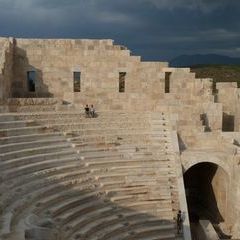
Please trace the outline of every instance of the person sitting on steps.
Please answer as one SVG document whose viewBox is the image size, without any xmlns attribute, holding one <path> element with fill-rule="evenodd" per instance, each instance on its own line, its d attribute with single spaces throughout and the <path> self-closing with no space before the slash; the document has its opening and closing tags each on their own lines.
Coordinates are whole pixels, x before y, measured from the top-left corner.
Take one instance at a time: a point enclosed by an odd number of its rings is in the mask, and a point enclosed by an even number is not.
<svg viewBox="0 0 240 240">
<path fill-rule="evenodd" d="M 90 116 L 90 110 L 88 104 L 85 106 L 85 116 L 88 117 Z"/>
<path fill-rule="evenodd" d="M 90 115 L 92 118 L 96 117 L 95 110 L 93 106 L 94 105 L 91 105 L 90 110 Z"/>
</svg>

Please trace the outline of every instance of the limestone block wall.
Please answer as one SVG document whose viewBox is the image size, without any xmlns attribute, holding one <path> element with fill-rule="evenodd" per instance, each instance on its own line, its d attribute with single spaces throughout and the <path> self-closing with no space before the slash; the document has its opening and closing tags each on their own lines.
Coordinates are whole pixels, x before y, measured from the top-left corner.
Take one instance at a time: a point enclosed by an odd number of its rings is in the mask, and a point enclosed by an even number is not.
<svg viewBox="0 0 240 240">
<path fill-rule="evenodd" d="M 229 203 L 228 210 L 230 218 L 229 220 L 232 224 L 232 233 L 235 238 L 240 238 L 240 201 L 239 203 L 240 195 L 240 187 L 239 189 L 240 182 L 240 178 L 239 174 L 240 168 L 240 156 L 238 153 L 235 157 L 234 165 L 232 167 L 232 171 L 231 188 L 230 192 L 231 194 L 229 197 Z"/>
<path fill-rule="evenodd" d="M 190 69 L 182 69 L 168 68 L 168 63 L 162 62 L 141 62 L 140 56 L 130 56 L 130 51 L 124 47 L 113 44 L 113 40 L 106 39 L 102 40 L 44 39 L 15 39 L 14 50 L 12 93 L 12 97 L 55 97 L 71 103 L 75 103 L 82 107 L 86 104 L 93 104 L 100 110 L 107 110 L 111 109 L 122 110 L 154 110 L 160 105 L 177 106 L 179 113 L 183 112 L 179 106 L 187 105 L 196 107 L 198 105 L 198 113 L 194 115 L 194 119 L 199 125 L 199 115 L 206 111 L 202 106 L 203 99 L 207 103 L 213 102 L 213 97 L 211 93 L 212 82 L 208 79 L 195 79 L 195 74 L 190 72 Z M 28 71 L 36 71 L 36 91 L 32 93 L 28 91 L 27 74 Z M 81 72 L 81 92 L 74 92 L 73 83 L 73 72 Z M 125 91 L 120 93 L 119 90 L 119 72 L 125 72 Z M 171 72 L 170 81 L 170 93 L 165 93 L 166 77 L 166 72 Z M 188 119 L 193 118 L 191 110 L 186 118 L 186 113 L 179 119 Z M 219 115 L 218 111 L 214 118 Z M 213 127 L 214 130 L 219 127 Z"/>
<path fill-rule="evenodd" d="M 198 137 L 198 134 L 205 131 L 217 131 L 222 129 L 222 105 L 219 103 L 215 103 L 213 94 L 212 93 L 212 79 L 196 79 L 194 73 L 191 73 L 189 68 L 164 68 L 163 71 L 170 74 L 169 92 L 164 94 L 164 99 L 159 99 L 159 106 L 168 106 L 168 109 L 172 115 L 178 132 L 183 144 L 179 144 L 184 149 L 192 146 L 192 144 L 196 142 Z"/>
<path fill-rule="evenodd" d="M 204 101 L 211 101 L 213 100 L 212 93 L 212 83 L 211 79 L 196 79 L 195 77 L 195 73 L 190 72 L 190 68 L 165 68 L 164 71 L 167 72 L 171 72 L 170 79 L 170 93 L 177 95 L 179 100 L 185 101 L 185 103 L 191 104 L 194 102 L 199 101 L 204 99 Z"/>
<path fill-rule="evenodd" d="M 83 105 L 87 103 L 97 105 L 98 109 L 102 108 L 121 109 L 136 109 L 141 107 L 141 109 L 153 108 L 156 103 L 158 98 L 164 93 L 164 89 L 162 69 L 168 65 L 167 63 L 150 62 L 146 63 L 140 61 L 140 57 L 130 56 L 130 51 L 118 45 L 113 45 L 113 40 L 56 40 L 16 39 L 14 58 L 14 66 L 13 71 L 14 75 L 13 96 L 18 97 L 27 96 L 31 95 L 28 90 L 27 83 L 27 71 L 36 71 L 36 91 L 35 95 L 38 97 L 57 97 L 67 101 Z M 73 92 L 73 72 L 81 72 L 81 92 Z M 126 72 L 125 83 L 125 93 L 119 93 L 119 72 Z"/>
<path fill-rule="evenodd" d="M 214 195 L 217 201 L 218 206 L 218 210 L 220 214 L 225 220 L 228 223 L 229 218 L 228 213 L 228 202 L 229 202 L 228 198 L 230 193 L 229 188 L 229 178 L 228 173 L 226 173 L 223 169 L 218 167 L 214 176 L 212 179 L 212 182 L 211 182 Z"/>
<path fill-rule="evenodd" d="M 227 141 L 232 143 L 235 148 L 234 154 L 233 154 L 231 158 L 228 159 L 229 168 L 228 172 L 229 176 L 229 191 L 227 211 L 228 221 L 231 225 L 232 226 L 231 230 L 233 235 L 233 238 L 237 238 L 236 239 L 240 238 L 240 201 L 239 203 L 240 195 L 240 187 L 239 189 L 240 181 L 240 177 L 239 173 L 240 169 L 240 149 L 239 145 L 240 141 L 240 133 L 238 132 L 222 132 L 221 134 L 223 138 Z"/>
<path fill-rule="evenodd" d="M 223 110 L 223 107 L 221 103 L 209 102 L 205 102 L 202 104 L 203 112 L 207 115 L 203 115 L 203 120 L 202 118 L 204 125 L 208 128 L 205 130 L 216 131 L 221 131 L 222 129 L 222 120 L 223 114 L 222 115 Z"/>
<path fill-rule="evenodd" d="M 217 101 L 223 105 L 223 115 L 225 122 L 226 120 L 226 125 L 230 125 L 233 124 L 233 125 L 232 129 L 226 129 L 226 131 L 229 130 L 239 131 L 240 129 L 240 116 L 239 105 L 240 91 L 237 87 L 237 83 L 233 82 L 226 82 L 224 83 L 217 83 Z"/>
<path fill-rule="evenodd" d="M 0 38 L 0 102 L 4 102 L 7 98 L 11 96 L 11 87 L 12 75 L 13 55 L 13 40 L 8 38 Z"/>
</svg>

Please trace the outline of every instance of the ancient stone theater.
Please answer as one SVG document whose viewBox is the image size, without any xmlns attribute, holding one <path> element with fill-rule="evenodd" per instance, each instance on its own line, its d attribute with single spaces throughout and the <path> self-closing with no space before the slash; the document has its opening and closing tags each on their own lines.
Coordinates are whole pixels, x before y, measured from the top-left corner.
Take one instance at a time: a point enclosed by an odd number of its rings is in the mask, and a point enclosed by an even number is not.
<svg viewBox="0 0 240 240">
<path fill-rule="evenodd" d="M 240 238 L 240 118 L 239 99 L 240 93 L 236 83 L 218 83 L 214 86 L 212 79 L 197 79 L 189 68 L 170 68 L 167 62 L 143 62 L 139 56 L 133 56 L 126 47 L 114 44 L 112 40 L 64 39 L 34 39 L 0 38 L 0 240 L 146 240 L 235 239 Z M 93 116 L 84 111 L 86 106 L 94 106 L 95 112 Z"/>
</svg>

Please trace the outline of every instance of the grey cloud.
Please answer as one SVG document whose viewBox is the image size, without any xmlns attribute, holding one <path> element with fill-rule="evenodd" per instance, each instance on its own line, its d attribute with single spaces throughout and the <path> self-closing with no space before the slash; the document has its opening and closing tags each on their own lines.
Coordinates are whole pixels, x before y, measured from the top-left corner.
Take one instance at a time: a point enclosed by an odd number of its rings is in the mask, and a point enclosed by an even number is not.
<svg viewBox="0 0 240 240">
<path fill-rule="evenodd" d="M 227 5 L 233 4 L 239 6 L 239 1 L 233 0 L 144 0 L 142 1 L 151 3 L 158 8 L 163 9 L 169 9 L 173 10 L 174 8 L 191 9 L 196 9 L 200 10 L 204 12 L 208 12 L 213 10 L 217 8 L 221 8 L 226 6 Z"/>
<path fill-rule="evenodd" d="M 132 50 L 135 55 L 142 55 L 144 59 L 151 60 L 168 60 L 178 55 L 188 53 L 224 53 L 232 55 L 240 54 L 239 48 L 240 36 L 240 1 L 236 0 L 138 0 L 131 1 L 127 0 L 117 1 L 113 0 L 0 0 L 0 36 L 33 37 L 58 38 L 112 38 L 117 43 L 125 45 Z"/>
</svg>

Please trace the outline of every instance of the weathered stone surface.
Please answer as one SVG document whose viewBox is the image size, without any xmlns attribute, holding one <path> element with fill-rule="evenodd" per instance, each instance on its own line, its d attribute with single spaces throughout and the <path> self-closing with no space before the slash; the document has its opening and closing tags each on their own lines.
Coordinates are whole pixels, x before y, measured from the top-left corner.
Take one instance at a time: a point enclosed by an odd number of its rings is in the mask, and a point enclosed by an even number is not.
<svg viewBox="0 0 240 240">
<path fill-rule="evenodd" d="M 62 209 L 58 211 L 54 207 L 40 212 L 46 204 L 55 204 L 58 200 L 41 201 L 37 202 L 30 190 L 35 191 L 36 185 L 40 189 L 46 185 L 58 181 L 58 190 L 68 186 L 71 190 L 78 183 L 78 193 L 84 195 L 101 188 L 101 192 L 94 193 L 93 202 L 104 203 L 104 208 L 99 213 L 110 208 L 116 209 L 120 207 L 122 212 L 108 217 L 106 221 L 114 223 L 116 219 L 131 218 L 123 211 L 134 208 L 136 212 L 147 210 L 150 217 L 167 219 L 170 232 L 169 239 L 174 238 L 173 216 L 180 207 L 187 214 L 181 165 L 185 173 L 200 163 L 211 163 L 217 165 L 218 169 L 212 179 L 212 188 L 222 219 L 219 225 L 236 238 L 240 237 L 239 227 L 240 223 L 239 189 L 240 135 L 238 131 L 240 126 L 239 101 L 240 92 L 235 83 L 217 83 L 217 92 L 213 93 L 212 79 L 197 79 L 189 68 L 169 68 L 166 62 L 143 62 L 139 56 L 132 56 L 126 47 L 114 45 L 113 40 L 67 39 L 22 39 L 0 38 L 0 166 L 1 179 L 0 186 L 9 186 L 9 193 L 0 196 L 1 207 L 0 216 L 5 225 L 1 231 L 7 239 L 14 239 L 23 223 L 17 213 L 25 215 L 24 209 L 34 209 L 44 217 L 53 212 L 74 221 L 75 214 L 69 216 L 65 211 L 63 199 L 69 197 L 68 193 L 59 199 Z M 93 237 L 91 228 L 83 227 L 81 231 L 74 229 L 59 217 L 57 222 L 63 224 L 60 231 L 67 232 L 74 238 L 87 239 L 104 239 L 102 233 Z M 93 104 L 97 111 L 99 118 L 85 120 L 83 112 L 86 104 Z M 30 71 L 35 71 L 34 91 L 31 91 L 27 77 Z M 76 88 L 81 92 L 74 92 L 74 72 L 80 72 L 80 83 Z M 71 179 L 69 171 L 64 172 L 68 167 L 73 171 L 79 169 L 87 171 L 76 174 L 77 178 Z M 80 211 L 79 217 L 86 225 L 89 218 L 82 218 L 81 205 L 72 205 Z M 35 238 L 36 228 L 28 228 L 26 235 Z M 185 239 L 189 238 L 188 219 L 184 223 Z M 129 226 L 130 222 L 120 222 L 118 227 Z M 132 232 L 135 239 L 142 233 Z M 14 201 L 19 195 L 23 198 L 18 202 Z M 18 240 L 24 240 L 24 236 L 20 234 Z M 11 223 L 16 231 L 11 233 Z M 119 92 L 119 80 L 121 80 L 121 92 Z M 45 193 L 44 198 L 55 191 Z M 88 204 L 81 198 L 80 203 Z M 144 181 L 144 188 L 139 187 Z M 156 171 L 148 170 L 156 167 Z M 91 207 L 87 205 L 85 211 Z M 137 224 L 138 219 L 132 223 Z M 124 239 L 129 236 L 123 235 Z M 92 224 L 94 230 L 94 220 Z"/>
</svg>

